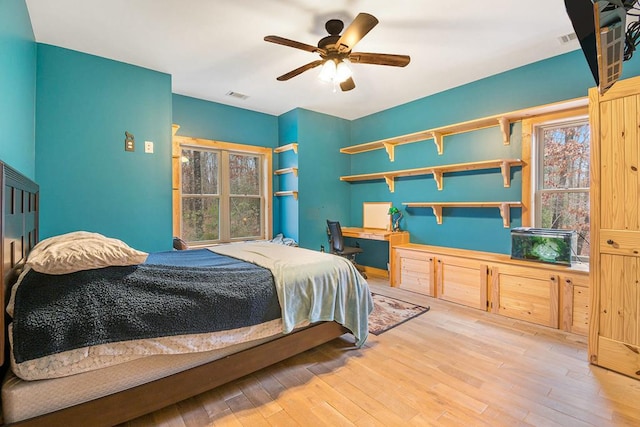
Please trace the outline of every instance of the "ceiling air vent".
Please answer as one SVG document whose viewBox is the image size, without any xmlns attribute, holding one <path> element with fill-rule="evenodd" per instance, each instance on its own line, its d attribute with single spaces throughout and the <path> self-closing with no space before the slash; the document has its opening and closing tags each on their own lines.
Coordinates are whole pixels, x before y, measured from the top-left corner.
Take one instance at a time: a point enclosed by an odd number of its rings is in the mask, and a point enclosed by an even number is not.
<svg viewBox="0 0 640 427">
<path fill-rule="evenodd" d="M 571 42 L 577 39 L 577 37 L 576 33 L 573 32 L 562 36 L 561 36 L 558 38 L 561 44 L 563 45 Z"/>
<path fill-rule="evenodd" d="M 230 91 L 225 94 L 228 96 L 229 96 L 243 100 L 246 100 L 249 96 L 238 92 Z"/>
</svg>

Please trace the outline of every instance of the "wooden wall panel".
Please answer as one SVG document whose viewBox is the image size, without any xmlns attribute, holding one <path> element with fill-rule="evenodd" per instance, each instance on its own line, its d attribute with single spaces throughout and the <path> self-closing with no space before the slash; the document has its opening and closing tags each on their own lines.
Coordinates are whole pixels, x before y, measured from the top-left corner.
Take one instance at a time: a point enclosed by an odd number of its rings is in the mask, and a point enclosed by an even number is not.
<svg viewBox="0 0 640 427">
<path fill-rule="evenodd" d="M 624 182 L 624 198 L 623 203 L 624 207 L 623 211 L 624 215 L 624 229 L 636 231 L 640 230 L 638 202 L 639 202 L 638 161 L 638 144 L 640 143 L 638 126 L 626 125 L 623 152 L 623 161 L 621 168 L 624 172 L 623 176 Z M 627 123 L 640 123 L 638 104 L 640 101 L 640 96 L 625 98 L 625 112 Z"/>
</svg>

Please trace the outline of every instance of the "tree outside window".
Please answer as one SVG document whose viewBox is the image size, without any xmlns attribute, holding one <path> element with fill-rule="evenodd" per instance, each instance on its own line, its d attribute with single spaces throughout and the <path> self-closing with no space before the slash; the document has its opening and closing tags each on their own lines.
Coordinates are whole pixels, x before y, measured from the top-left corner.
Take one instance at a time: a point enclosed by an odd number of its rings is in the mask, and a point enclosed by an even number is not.
<svg viewBox="0 0 640 427">
<path fill-rule="evenodd" d="M 182 238 L 188 242 L 205 241 L 217 241 L 220 237 L 220 196 L 218 187 L 219 175 L 219 153 L 187 148 L 183 148 L 181 156 L 182 210 Z"/>
<path fill-rule="evenodd" d="M 190 244 L 203 244 L 246 240 L 265 239 L 269 230 L 266 224 L 270 217 L 266 197 L 269 193 L 270 184 L 270 150 L 262 147 L 256 147 L 205 140 L 201 147 L 193 143 L 202 141 L 190 139 L 188 145 L 180 145 L 179 150 L 180 156 L 174 164 L 174 174 L 180 174 L 179 195 L 174 204 L 174 218 L 179 218 L 180 236 Z"/>
<path fill-rule="evenodd" d="M 589 188 L 590 182 L 589 169 L 590 131 L 588 118 L 544 124 L 537 127 L 536 136 L 537 156 L 535 206 L 535 227 L 576 230 L 578 235 L 577 256 L 588 260 L 589 252 Z"/>
</svg>

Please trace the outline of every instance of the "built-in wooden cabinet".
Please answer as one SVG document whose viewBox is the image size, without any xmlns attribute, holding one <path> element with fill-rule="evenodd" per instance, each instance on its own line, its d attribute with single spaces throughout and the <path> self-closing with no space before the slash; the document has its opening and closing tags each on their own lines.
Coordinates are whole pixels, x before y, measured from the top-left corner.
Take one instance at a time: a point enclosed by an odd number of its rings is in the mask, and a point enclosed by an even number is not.
<svg viewBox="0 0 640 427">
<path fill-rule="evenodd" d="M 592 275 L 591 280 L 591 320 L 589 334 L 589 350 L 591 363 L 640 379 L 640 146 L 640 76 L 618 82 L 602 96 L 595 88 L 589 90 L 589 110 L 591 130 L 591 242 Z"/>
<path fill-rule="evenodd" d="M 566 331 L 576 333 L 582 335 L 588 335 L 589 327 L 590 296 L 589 289 L 589 280 L 588 276 L 582 275 L 569 275 L 561 276 L 560 288 L 561 296 L 560 328 Z"/>
<path fill-rule="evenodd" d="M 583 335 L 587 334 L 589 319 L 589 273 L 585 265 L 572 267 L 515 260 L 506 255 L 410 243 L 392 247 L 392 253 L 397 269 L 391 272 L 391 285 L 400 288 L 501 315 Z"/>
<path fill-rule="evenodd" d="M 439 255 L 437 259 L 438 297 L 442 299 L 482 310 L 486 310 L 487 304 L 487 287 L 488 267 L 486 262 L 472 258 Z"/>
<path fill-rule="evenodd" d="M 525 267 L 517 265 L 500 264 L 492 266 L 491 277 L 491 298 L 490 307 L 492 312 L 512 318 L 523 320 L 554 328 L 559 328 L 559 276 L 557 272 L 547 270 L 543 268 Z"/>
<path fill-rule="evenodd" d="M 391 251 L 395 251 L 395 265 L 392 269 L 392 274 L 391 281 L 398 284 L 397 286 L 403 289 L 431 296 L 436 296 L 436 282 L 434 265 L 435 257 L 433 254 L 426 252 L 402 249 L 397 247 Z M 392 276 L 395 272 L 395 277 Z"/>
</svg>

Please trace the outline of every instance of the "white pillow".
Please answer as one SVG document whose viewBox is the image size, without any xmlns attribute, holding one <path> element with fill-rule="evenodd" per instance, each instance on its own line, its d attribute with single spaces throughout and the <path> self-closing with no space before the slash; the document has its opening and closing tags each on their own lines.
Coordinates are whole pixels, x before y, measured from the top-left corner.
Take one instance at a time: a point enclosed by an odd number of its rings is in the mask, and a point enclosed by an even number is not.
<svg viewBox="0 0 640 427">
<path fill-rule="evenodd" d="M 65 274 L 85 270 L 101 268 L 111 266 L 123 266 L 141 264 L 146 260 L 148 254 L 137 250 L 130 247 L 120 240 L 106 237 L 97 233 L 79 231 L 53 237 L 43 240 L 34 247 L 27 258 L 26 265 L 41 273 L 50 274 Z"/>
</svg>

